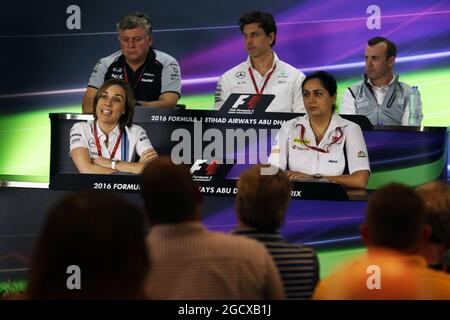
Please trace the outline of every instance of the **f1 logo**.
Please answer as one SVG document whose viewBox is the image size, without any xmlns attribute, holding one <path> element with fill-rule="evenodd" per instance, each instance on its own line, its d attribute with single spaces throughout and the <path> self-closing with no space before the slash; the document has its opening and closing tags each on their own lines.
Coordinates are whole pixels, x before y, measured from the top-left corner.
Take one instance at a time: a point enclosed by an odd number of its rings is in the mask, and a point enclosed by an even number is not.
<svg viewBox="0 0 450 320">
<path fill-rule="evenodd" d="M 245 100 L 249 97 L 251 96 L 249 95 L 240 95 L 239 97 L 234 104 L 230 109 L 236 109 L 240 106 L 244 104 L 245 104 Z"/>
<path fill-rule="evenodd" d="M 194 164 L 192 165 L 190 169 L 190 173 L 192 174 L 202 168 L 202 165 L 207 162 L 207 160 L 199 159 L 200 160 L 196 160 Z"/>
</svg>

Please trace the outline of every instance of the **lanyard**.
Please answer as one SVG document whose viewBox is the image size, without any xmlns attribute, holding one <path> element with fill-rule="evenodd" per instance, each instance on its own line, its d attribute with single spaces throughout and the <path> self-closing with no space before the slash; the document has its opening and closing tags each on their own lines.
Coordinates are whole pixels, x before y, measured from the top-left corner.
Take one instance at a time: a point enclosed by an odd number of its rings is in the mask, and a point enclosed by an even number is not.
<svg viewBox="0 0 450 320">
<path fill-rule="evenodd" d="M 141 80 L 145 71 L 145 67 L 144 67 L 139 76 L 135 82 L 132 86 L 133 93 L 135 93 L 136 88 L 139 83 Z M 124 78 L 126 83 L 129 83 L 129 79 L 128 74 L 126 69 L 126 65 L 124 63 L 123 67 L 124 73 Z"/>
<path fill-rule="evenodd" d="M 305 132 L 305 128 L 303 124 L 300 124 L 300 137 L 303 144 L 307 147 L 313 150 L 324 153 L 329 153 L 330 146 L 336 143 L 343 138 L 343 133 L 341 127 L 337 127 L 336 130 L 339 134 L 339 136 L 334 136 L 332 137 L 332 141 L 331 143 L 327 145 L 326 149 L 319 148 L 314 146 L 311 146 L 306 143 L 305 144 L 304 136 Z"/>
<path fill-rule="evenodd" d="M 128 136 L 126 130 L 123 130 L 123 134 L 121 142 L 121 157 L 122 161 L 128 161 L 128 153 L 129 143 Z"/>
<path fill-rule="evenodd" d="M 274 71 L 275 71 L 276 66 L 275 64 L 272 70 L 267 76 L 267 77 L 260 91 L 259 89 L 258 89 L 253 72 L 251 67 L 248 68 L 249 73 L 253 83 L 255 90 L 257 94 L 262 94 L 266 86 Z"/>
<path fill-rule="evenodd" d="M 96 123 L 94 123 L 93 128 L 95 139 L 95 141 L 99 157 L 102 157 L 102 153 L 100 143 L 99 138 L 97 134 Z M 111 154 L 110 159 L 111 160 L 113 159 L 121 140 L 123 132 L 123 130 L 122 130 L 119 135 Z"/>
</svg>

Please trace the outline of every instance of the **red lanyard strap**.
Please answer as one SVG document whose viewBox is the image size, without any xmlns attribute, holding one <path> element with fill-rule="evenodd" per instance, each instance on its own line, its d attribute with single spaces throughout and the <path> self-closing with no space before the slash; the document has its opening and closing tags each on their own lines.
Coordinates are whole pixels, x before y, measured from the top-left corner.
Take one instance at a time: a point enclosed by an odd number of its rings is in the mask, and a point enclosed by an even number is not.
<svg viewBox="0 0 450 320">
<path fill-rule="evenodd" d="M 137 86 L 141 80 L 143 76 L 145 69 L 145 67 L 144 67 L 139 76 L 135 82 L 132 86 L 133 94 L 135 91 Z M 126 83 L 129 83 L 129 79 L 128 74 L 126 69 L 126 65 L 124 63 L 123 67 L 124 73 L 124 79 Z"/>
<path fill-rule="evenodd" d="M 255 90 L 257 94 L 262 94 L 266 86 L 274 71 L 275 71 L 276 66 L 275 64 L 273 68 L 270 72 L 267 76 L 267 77 L 260 91 L 259 89 L 258 89 L 253 72 L 251 67 L 248 68 L 249 73 L 253 83 Z"/>
<path fill-rule="evenodd" d="M 302 143 L 307 147 L 313 150 L 324 153 L 329 153 L 329 150 L 331 146 L 341 140 L 343 136 L 343 132 L 341 127 L 337 127 L 336 130 L 339 134 L 339 136 L 334 136 L 332 137 L 332 141 L 331 143 L 327 145 L 326 149 L 324 149 L 313 146 L 308 145 L 304 140 L 305 128 L 303 124 L 300 124 L 300 138 Z"/>
<path fill-rule="evenodd" d="M 98 155 L 100 157 L 102 157 L 102 153 L 100 143 L 99 138 L 97 134 L 96 123 L 94 123 L 93 128 L 95 139 Z M 119 135 L 111 154 L 110 159 L 111 160 L 113 159 L 116 152 L 120 143 L 122 137 L 123 131 L 124 130 L 122 130 Z"/>
</svg>

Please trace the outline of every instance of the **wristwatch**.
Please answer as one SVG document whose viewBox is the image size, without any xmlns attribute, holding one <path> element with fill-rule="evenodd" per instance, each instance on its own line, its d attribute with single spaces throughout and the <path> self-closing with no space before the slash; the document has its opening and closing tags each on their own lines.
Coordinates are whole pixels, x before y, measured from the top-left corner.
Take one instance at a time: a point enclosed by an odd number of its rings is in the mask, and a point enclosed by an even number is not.
<svg viewBox="0 0 450 320">
<path fill-rule="evenodd" d="M 112 159 L 111 165 L 111 169 L 115 170 L 116 169 L 117 161 L 113 160 Z"/>
<path fill-rule="evenodd" d="M 313 175 L 313 178 L 318 179 L 322 179 L 323 177 L 323 175 L 319 173 L 317 173 Z"/>
</svg>

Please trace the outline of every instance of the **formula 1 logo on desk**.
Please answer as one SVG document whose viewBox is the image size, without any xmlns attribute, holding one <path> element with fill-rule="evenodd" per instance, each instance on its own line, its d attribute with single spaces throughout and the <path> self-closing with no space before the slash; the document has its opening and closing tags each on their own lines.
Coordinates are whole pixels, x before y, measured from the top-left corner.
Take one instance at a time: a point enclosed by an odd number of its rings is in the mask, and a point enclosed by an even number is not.
<svg viewBox="0 0 450 320">
<path fill-rule="evenodd" d="M 220 165 L 221 164 L 218 164 L 216 160 L 212 160 L 209 164 L 208 161 L 203 159 L 200 159 L 195 161 L 195 162 L 190 169 L 191 174 L 194 181 L 212 181 L 212 179 L 217 170 Z"/>
<path fill-rule="evenodd" d="M 257 105 L 259 104 L 262 99 L 262 96 L 258 95 L 240 95 L 240 96 L 233 105 L 228 111 L 229 114 L 253 114 L 255 110 Z"/>
</svg>

